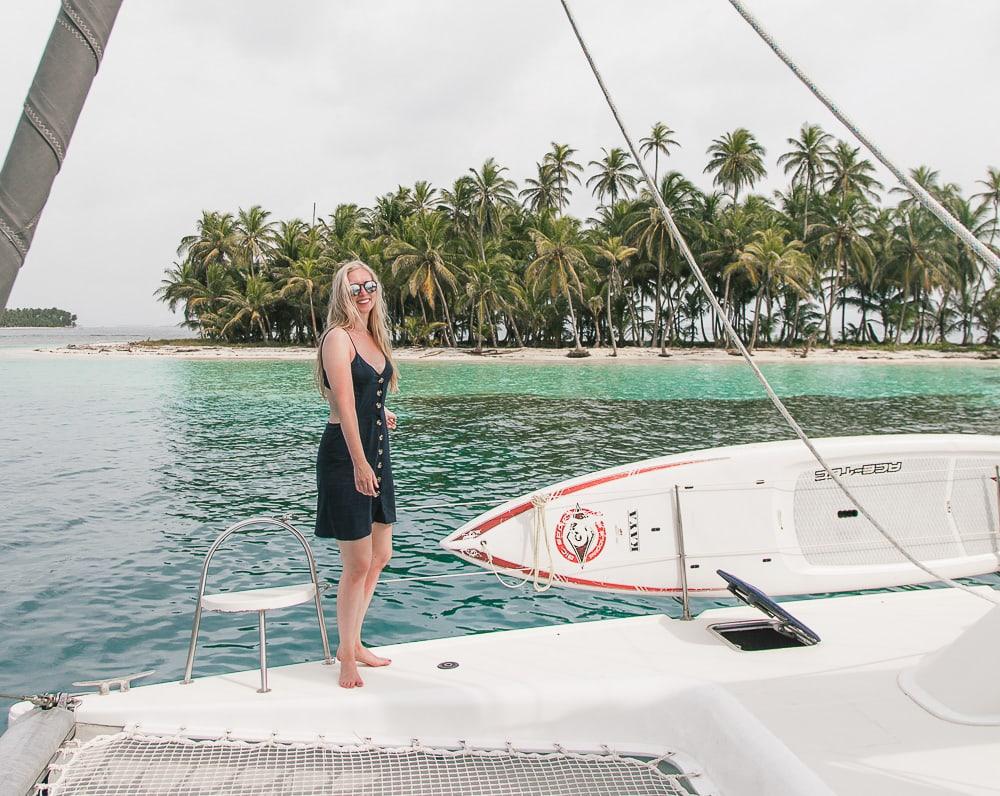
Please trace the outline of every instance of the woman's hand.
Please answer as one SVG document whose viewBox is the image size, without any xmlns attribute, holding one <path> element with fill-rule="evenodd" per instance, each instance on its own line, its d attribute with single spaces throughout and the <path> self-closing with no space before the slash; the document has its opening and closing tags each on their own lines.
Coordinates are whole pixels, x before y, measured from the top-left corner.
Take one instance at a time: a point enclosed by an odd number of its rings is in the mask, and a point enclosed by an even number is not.
<svg viewBox="0 0 1000 796">
<path fill-rule="evenodd" d="M 357 491 L 362 494 L 374 497 L 378 495 L 378 485 L 374 471 L 367 461 L 363 461 L 354 465 L 354 472 L 355 486 Z"/>
<path fill-rule="evenodd" d="M 385 409 L 386 422 L 388 429 L 395 430 L 397 426 L 397 418 L 396 414 L 388 409 Z"/>
</svg>

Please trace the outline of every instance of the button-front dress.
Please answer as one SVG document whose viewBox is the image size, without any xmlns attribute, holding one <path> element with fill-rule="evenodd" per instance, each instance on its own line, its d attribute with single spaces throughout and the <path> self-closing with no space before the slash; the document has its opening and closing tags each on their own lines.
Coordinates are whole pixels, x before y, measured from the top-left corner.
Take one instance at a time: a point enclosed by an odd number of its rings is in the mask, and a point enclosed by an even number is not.
<svg viewBox="0 0 1000 796">
<path fill-rule="evenodd" d="M 356 347 L 351 364 L 351 372 L 360 439 L 366 459 L 376 474 L 379 495 L 372 497 L 358 492 L 355 486 L 353 465 L 340 423 L 327 423 L 318 452 L 316 469 L 318 494 L 315 536 L 330 537 L 345 541 L 361 539 L 371 534 L 373 522 L 388 524 L 396 522 L 395 498 L 384 403 L 393 368 L 388 360 L 380 373 L 358 353 Z M 324 370 L 324 385 L 330 387 Z"/>
</svg>

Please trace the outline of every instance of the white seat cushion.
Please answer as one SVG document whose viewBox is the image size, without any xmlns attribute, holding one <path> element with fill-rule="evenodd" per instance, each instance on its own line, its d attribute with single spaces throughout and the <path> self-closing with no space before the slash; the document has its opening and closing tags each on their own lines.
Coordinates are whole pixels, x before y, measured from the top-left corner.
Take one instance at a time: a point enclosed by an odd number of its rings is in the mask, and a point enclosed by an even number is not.
<svg viewBox="0 0 1000 796">
<path fill-rule="evenodd" d="M 315 593 L 314 583 L 310 582 L 305 584 L 220 593 L 206 594 L 202 597 L 202 606 L 204 610 L 222 612 L 256 612 L 262 610 L 269 610 L 293 606 L 313 600 Z"/>
</svg>

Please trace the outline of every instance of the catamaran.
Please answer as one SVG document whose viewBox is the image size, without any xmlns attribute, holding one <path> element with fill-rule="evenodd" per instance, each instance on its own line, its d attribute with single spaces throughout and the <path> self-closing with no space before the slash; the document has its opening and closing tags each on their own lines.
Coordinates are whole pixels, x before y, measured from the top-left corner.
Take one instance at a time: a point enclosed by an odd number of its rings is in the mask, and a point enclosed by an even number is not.
<svg viewBox="0 0 1000 796">
<path fill-rule="evenodd" d="M 285 518 L 253 518 L 231 526 L 208 552 L 195 609 L 186 672 L 178 681 L 133 687 L 148 671 L 78 683 L 83 692 L 38 695 L 14 705 L 0 745 L 1 794 L 613 794 L 995 794 L 1000 740 L 1000 600 L 994 589 L 953 579 L 995 570 L 1000 529 L 1000 438 L 989 436 L 911 436 L 810 440 L 775 394 L 730 325 L 640 160 L 566 1 L 561 1 L 569 21 L 677 244 L 728 334 L 799 441 L 679 454 L 580 477 L 496 507 L 449 536 L 443 544 L 463 558 L 538 589 L 560 586 L 678 595 L 685 604 L 681 620 L 659 615 L 440 639 L 382 648 L 394 662 L 360 690 L 337 689 L 314 560 L 305 537 Z M 64 0 L 0 179 L 0 299 L 5 304 L 113 25 L 121 0 Z M 311 576 L 306 583 L 233 592 L 208 581 L 213 552 L 260 529 L 292 534 L 301 542 Z M 257 615 L 260 659 L 254 669 L 209 677 L 195 677 L 201 612 Z M 266 624 L 270 613 L 301 603 L 316 606 L 318 661 L 268 668 Z M 799 69 L 739 0 L 729 1 L 773 50 L 923 204 L 995 269 L 1000 261 L 870 142 Z M 938 580 L 952 587 L 777 602 L 766 593 L 801 594 Z M 691 614 L 690 595 L 726 593 L 744 604 Z"/>
</svg>

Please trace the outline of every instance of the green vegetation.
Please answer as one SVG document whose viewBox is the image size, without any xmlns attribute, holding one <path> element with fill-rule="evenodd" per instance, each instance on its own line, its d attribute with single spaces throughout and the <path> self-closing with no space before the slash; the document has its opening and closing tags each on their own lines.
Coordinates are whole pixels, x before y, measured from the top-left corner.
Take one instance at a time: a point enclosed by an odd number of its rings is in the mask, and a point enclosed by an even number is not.
<svg viewBox="0 0 1000 796">
<path fill-rule="evenodd" d="M 0 310 L 0 327 L 72 327 L 76 325 L 77 316 L 67 311 L 55 308 L 21 308 Z"/>
<path fill-rule="evenodd" d="M 395 341 L 401 344 L 572 346 L 577 354 L 593 344 L 648 346 L 723 344 L 721 328 L 689 272 L 626 150 L 610 148 L 584 168 L 571 146 L 554 143 L 521 189 L 492 158 L 440 191 L 423 181 L 376 198 L 371 208 L 344 203 L 313 225 L 300 220 L 274 221 L 259 205 L 236 213 L 204 212 L 194 234 L 184 238 L 157 294 L 205 339 L 232 342 L 313 343 L 322 328 L 331 274 L 337 263 L 357 257 L 374 267 L 385 289 Z M 705 169 L 718 189 L 705 194 L 679 172 L 661 169 L 677 142 L 673 130 L 659 122 L 641 143 L 643 155 L 652 159 L 659 191 L 747 344 L 961 345 L 1000 344 L 1000 287 L 986 266 L 903 189 L 884 190 L 858 149 L 807 123 L 776 161 L 790 182 L 769 198 L 752 192 L 766 174 L 765 151 L 750 131 L 740 127 L 712 141 Z M 990 167 L 978 193 L 968 196 L 923 165 L 911 174 L 988 247 L 1000 243 L 1000 170 Z M 573 189 L 590 189 L 600 204 L 595 217 L 584 221 L 565 214 Z"/>
</svg>

